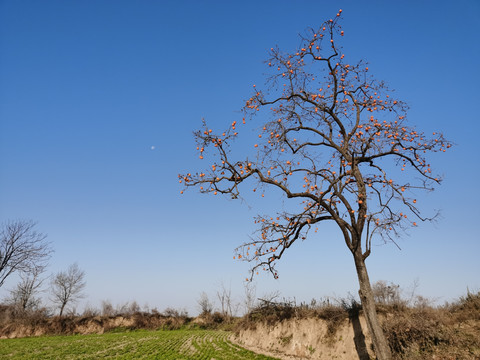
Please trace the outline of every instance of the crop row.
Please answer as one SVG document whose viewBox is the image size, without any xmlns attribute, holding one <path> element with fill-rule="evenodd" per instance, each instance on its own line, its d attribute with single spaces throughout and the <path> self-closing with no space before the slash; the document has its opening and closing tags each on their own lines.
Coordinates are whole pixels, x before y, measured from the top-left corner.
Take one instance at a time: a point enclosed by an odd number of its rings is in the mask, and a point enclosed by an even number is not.
<svg viewBox="0 0 480 360">
<path fill-rule="evenodd" d="M 270 357 L 253 353 L 234 344 L 229 339 L 230 333 L 219 331 L 194 330 L 156 331 L 141 331 L 111 333 L 96 335 L 53 336 L 16 339 L 8 339 L 0 340 L 0 358 L 11 359 L 116 359 L 134 359 L 197 360 L 264 360 L 275 359 Z"/>
</svg>

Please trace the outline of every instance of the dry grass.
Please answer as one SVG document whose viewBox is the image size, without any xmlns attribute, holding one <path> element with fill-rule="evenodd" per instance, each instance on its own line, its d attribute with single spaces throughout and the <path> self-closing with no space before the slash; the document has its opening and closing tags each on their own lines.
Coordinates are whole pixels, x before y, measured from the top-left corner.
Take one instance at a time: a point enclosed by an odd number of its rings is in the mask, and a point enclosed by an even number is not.
<svg viewBox="0 0 480 360">
<path fill-rule="evenodd" d="M 475 294 L 469 293 L 454 303 L 439 307 L 407 307 L 391 309 L 383 322 L 383 327 L 389 343 L 396 359 L 424 359 L 428 357 L 439 359 L 480 359 L 480 292 Z"/>
<path fill-rule="evenodd" d="M 395 359 L 401 360 L 406 359 L 480 359 L 480 293 L 470 293 L 453 303 L 437 307 L 429 306 L 427 301 L 418 301 L 410 302 L 400 299 L 387 303 L 378 304 L 378 311 L 384 331 Z M 289 319 L 319 318 L 327 322 L 328 334 L 333 338 L 340 326 L 345 323 L 344 319 L 351 319 L 362 314 L 361 305 L 351 297 L 347 300 L 337 300 L 333 305 L 329 302 L 323 302 L 314 306 L 303 305 L 298 306 L 293 302 L 284 301 L 282 302 L 264 301 L 237 323 L 236 332 L 246 329 L 255 329 L 257 324 L 262 323 L 270 326 Z"/>
<path fill-rule="evenodd" d="M 308 305 L 304 304 L 296 305 L 295 301 L 286 301 L 278 302 L 261 300 L 259 305 L 237 322 L 235 329 L 237 333 L 243 329 L 255 329 L 257 323 L 264 323 L 270 326 L 289 319 L 301 319 L 316 318 L 321 319 L 327 322 L 328 335 L 333 337 L 341 324 L 353 315 L 358 313 L 359 305 L 353 300 L 344 300 L 333 303 L 329 301 L 325 301 Z"/>
</svg>

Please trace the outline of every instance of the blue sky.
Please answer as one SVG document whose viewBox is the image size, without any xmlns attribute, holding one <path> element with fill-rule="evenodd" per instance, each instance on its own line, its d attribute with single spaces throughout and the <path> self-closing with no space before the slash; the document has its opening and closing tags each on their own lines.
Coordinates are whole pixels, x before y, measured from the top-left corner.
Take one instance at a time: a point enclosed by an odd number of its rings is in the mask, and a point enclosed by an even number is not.
<svg viewBox="0 0 480 360">
<path fill-rule="evenodd" d="M 457 145 L 449 153 L 432 157 L 432 165 L 446 180 L 435 192 L 423 196 L 426 211 L 442 208 L 442 219 L 435 224 L 423 224 L 399 240 L 402 251 L 390 244 L 375 247 L 368 263 L 371 280 L 388 280 L 407 288 L 418 278 L 420 294 L 443 302 L 480 288 L 480 237 L 475 225 L 480 217 L 479 207 L 477 146 L 480 127 L 478 112 L 480 5 L 478 1 L 239 1 L 4 1 L 0 2 L 0 220 L 31 219 L 38 222 L 37 230 L 46 233 L 54 248 L 49 274 L 66 268 L 75 261 L 87 273 L 87 297 L 84 302 L 96 306 L 106 299 L 116 303 L 134 300 L 162 310 L 169 305 L 196 313 L 196 299 L 203 290 L 213 297 L 222 282 L 240 299 L 249 264 L 232 261 L 233 251 L 254 229 L 253 216 L 282 205 L 273 197 L 262 202 L 252 199 L 243 203 L 189 191 L 181 196 L 177 173 L 202 169 L 191 132 L 200 127 L 202 116 L 215 128 L 226 128 L 232 121 L 242 119 L 239 110 L 250 96 L 253 84 L 264 84 L 268 49 L 275 45 L 288 52 L 299 45 L 298 34 L 334 16 L 340 7 L 343 11 L 343 51 L 353 60 L 367 59 L 372 74 L 386 81 L 410 106 L 409 121 L 425 132 L 440 130 Z M 307 301 L 325 296 L 344 296 L 357 291 L 356 276 L 352 259 L 337 230 L 332 227 L 294 247 L 279 266 L 279 281 L 264 274 L 256 280 L 257 296 L 277 290 L 284 296 Z M 0 289 L 1 298 L 14 283 L 14 278 Z M 247 133 L 238 142 L 240 150 Z"/>
</svg>

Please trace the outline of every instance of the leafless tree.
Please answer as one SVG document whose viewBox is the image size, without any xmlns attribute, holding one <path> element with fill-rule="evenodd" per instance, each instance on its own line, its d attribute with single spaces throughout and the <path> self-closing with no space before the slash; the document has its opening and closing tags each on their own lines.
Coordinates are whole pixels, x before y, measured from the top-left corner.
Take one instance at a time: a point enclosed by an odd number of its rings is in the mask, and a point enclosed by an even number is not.
<svg viewBox="0 0 480 360">
<path fill-rule="evenodd" d="M 227 289 L 223 283 L 223 281 L 220 286 L 220 291 L 219 289 L 216 293 L 217 297 L 219 300 L 221 308 L 221 313 L 224 315 L 228 316 L 229 314 L 229 309 L 231 301 L 231 288 Z"/>
<path fill-rule="evenodd" d="M 132 315 L 141 311 L 141 307 L 135 300 L 128 304 L 127 313 L 128 314 Z"/>
<path fill-rule="evenodd" d="M 224 316 L 231 317 L 235 315 L 238 309 L 239 305 L 233 300 L 232 296 L 231 287 L 227 288 L 223 282 L 222 282 L 220 286 L 220 290 L 217 291 L 217 298 L 219 299 L 221 306 L 221 312 Z"/>
<path fill-rule="evenodd" d="M 132 301 L 134 302 L 126 302 L 122 304 L 117 304 L 116 308 L 113 311 L 113 315 L 132 315 L 140 311 L 140 307 L 136 301 Z M 112 306 L 111 303 L 110 306 Z"/>
<path fill-rule="evenodd" d="M 0 232 L 0 287 L 4 284 L 5 280 L 12 274 L 16 272 L 25 275 L 42 272 L 46 267 L 52 251 L 50 243 L 45 240 L 47 236 L 34 230 L 36 223 L 31 221 L 21 220 L 15 221 L 10 221 L 2 225 Z"/>
<path fill-rule="evenodd" d="M 288 249 L 303 240 L 325 222 L 335 224 L 353 257 L 359 285 L 359 295 L 377 357 L 381 360 L 391 359 L 391 353 L 376 314 L 375 302 L 365 262 L 373 250 L 372 243 L 375 239 L 394 242 L 405 229 L 417 226 L 417 222 L 431 220 L 436 214 L 425 216 L 418 206 L 416 196 L 422 191 L 432 191 L 442 178 L 433 174 L 427 156 L 434 152 L 444 152 L 452 145 L 439 133 L 434 131 L 433 136 L 426 135 L 407 123 L 407 105 L 395 96 L 384 83 L 372 77 L 365 61 L 349 62 L 337 39 L 344 35 L 339 22 L 341 15 L 341 9 L 335 18 L 328 20 L 318 28 L 308 30 L 301 38 L 301 47 L 291 52 L 283 52 L 277 47 L 271 48 L 268 61 L 270 77 L 264 90 L 254 84 L 252 96 L 245 102 L 243 119 L 234 122 L 224 131 L 215 131 L 203 121 L 203 128 L 195 133 L 200 159 L 212 160 L 201 172 L 178 175 L 185 188 L 196 186 L 201 193 L 224 194 L 233 199 L 239 198 L 248 184 L 252 184 L 252 190 L 262 198 L 267 195 L 266 189 L 284 196 L 285 209 L 268 216 L 258 215 L 254 221 L 259 227 L 257 235 L 236 249 L 236 259 L 252 262 L 250 279 L 264 269 L 278 278 L 277 265 Z M 238 153 L 232 150 L 232 142 L 238 137 L 241 127 L 251 124 L 260 132 L 251 140 L 252 152 L 245 148 L 241 150 L 242 158 L 236 158 Z M 270 120 L 258 121 L 263 109 L 271 113 Z"/>
<path fill-rule="evenodd" d="M 400 304 L 402 301 L 400 291 L 400 286 L 392 283 L 388 284 L 385 280 L 380 280 L 372 284 L 372 289 L 375 301 L 380 304 Z"/>
<path fill-rule="evenodd" d="M 199 299 L 197 301 L 198 304 L 201 312 L 201 315 L 204 315 L 212 313 L 214 306 L 212 302 L 210 300 L 208 296 L 205 292 L 202 292 L 200 295 Z"/>
<path fill-rule="evenodd" d="M 41 303 L 41 299 L 37 296 L 43 283 L 44 279 L 41 278 L 44 269 L 38 267 L 33 269 L 31 273 L 25 274 L 20 275 L 20 281 L 15 288 L 10 291 L 10 301 L 14 305 L 21 311 L 35 310 L 38 309 Z"/>
<path fill-rule="evenodd" d="M 244 286 L 244 296 L 245 294 L 244 303 L 245 313 L 247 314 L 255 307 L 256 297 L 256 286 L 251 282 L 246 282 Z"/>
<path fill-rule="evenodd" d="M 179 318 L 188 318 L 188 311 L 185 309 L 176 309 L 171 307 L 167 307 L 163 312 L 163 316 L 164 315 L 168 317 Z M 155 309 L 154 309 L 153 313 L 157 312 L 159 312 Z"/>
<path fill-rule="evenodd" d="M 115 310 L 112 304 L 109 300 L 103 300 L 102 303 L 101 307 L 102 309 L 101 311 L 103 316 L 111 316 L 115 315 Z"/>
<path fill-rule="evenodd" d="M 59 316 L 62 316 L 67 304 L 75 302 L 84 297 L 83 291 L 86 285 L 85 279 L 85 272 L 79 268 L 77 263 L 74 263 L 65 271 L 60 272 L 55 275 L 52 280 L 51 285 L 52 301 L 59 306 L 60 310 Z"/>
<path fill-rule="evenodd" d="M 84 309 L 82 315 L 84 317 L 94 317 L 100 315 L 101 313 L 99 309 L 95 307 L 90 304 L 87 304 Z"/>
</svg>

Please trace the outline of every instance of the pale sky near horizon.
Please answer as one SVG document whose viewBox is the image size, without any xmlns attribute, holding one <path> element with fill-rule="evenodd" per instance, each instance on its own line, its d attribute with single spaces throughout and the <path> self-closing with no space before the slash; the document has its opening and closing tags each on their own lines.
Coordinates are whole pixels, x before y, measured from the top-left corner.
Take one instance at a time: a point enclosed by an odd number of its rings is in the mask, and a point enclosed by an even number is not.
<svg viewBox="0 0 480 360">
<path fill-rule="evenodd" d="M 196 301 L 203 290 L 213 298 L 223 282 L 240 301 L 248 264 L 232 260 L 233 250 L 254 231 L 253 216 L 282 205 L 277 199 L 238 201 L 188 191 L 181 196 L 177 174 L 208 166 L 199 161 L 192 134 L 204 118 L 216 128 L 226 128 L 232 121 L 241 119 L 240 108 L 251 95 L 252 84 L 263 85 L 267 50 L 276 45 L 288 52 L 299 46 L 298 34 L 334 16 L 342 7 L 344 36 L 341 40 L 345 54 L 353 60 L 367 59 L 372 76 L 385 80 L 410 107 L 409 123 L 426 132 L 441 131 L 456 144 L 447 154 L 432 157 L 432 165 L 446 180 L 435 192 L 422 195 L 426 210 L 442 209 L 442 218 L 434 224 L 422 224 L 397 241 L 402 250 L 390 244 L 376 246 L 367 262 L 372 281 L 387 280 L 407 288 L 418 279 L 418 293 L 443 303 L 473 290 L 480 290 L 480 236 L 477 230 L 480 197 L 475 181 L 480 178 L 478 154 L 479 105 L 480 2 L 475 0 L 444 1 L 148 1 L 26 1 L 0 0 L 0 223 L 12 219 L 31 219 L 37 222 L 37 230 L 47 234 L 55 250 L 47 273 L 61 271 L 76 261 L 86 273 L 87 297 L 80 305 L 99 306 L 103 299 L 115 304 L 133 300 L 162 310 L 167 307 L 186 308 L 192 314 L 197 311 Z M 278 290 L 285 297 L 300 300 L 357 293 L 358 286 L 352 258 L 338 231 L 329 226 L 318 235 L 296 245 L 279 264 L 279 281 L 263 273 L 255 282 L 258 296 Z M 14 278 L 0 289 L 1 299 L 14 284 Z"/>
</svg>

